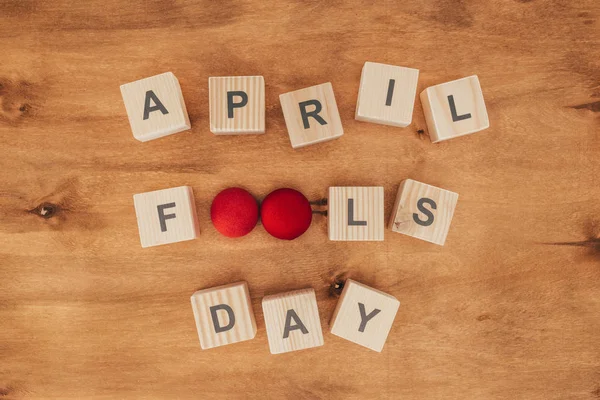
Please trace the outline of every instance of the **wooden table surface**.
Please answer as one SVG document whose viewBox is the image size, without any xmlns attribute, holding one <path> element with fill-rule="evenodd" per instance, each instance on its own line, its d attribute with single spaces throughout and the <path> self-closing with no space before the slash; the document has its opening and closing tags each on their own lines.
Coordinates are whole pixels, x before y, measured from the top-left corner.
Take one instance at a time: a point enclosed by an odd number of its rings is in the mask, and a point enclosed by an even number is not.
<svg viewBox="0 0 600 400">
<path fill-rule="evenodd" d="M 600 389 L 600 4 L 597 0 L 439 1 L 330 2 L 280 1 L 213 2 L 92 0 L 32 1 L 1 0 L 0 13 L 0 399 L 194 399 L 297 398 L 368 399 L 599 399 Z M 244 186 L 260 199 L 278 187 L 295 187 L 312 199 L 323 198 L 331 185 L 384 185 L 387 220 L 400 181 L 408 177 L 454 191 L 461 195 L 445 247 L 386 231 L 384 242 L 329 242 L 326 217 L 316 216 L 309 231 L 293 243 L 275 240 L 260 227 L 238 241 L 224 238 L 210 225 L 209 208 L 213 198 L 223 187 Z M 403 129 L 354 121 L 354 113 L 362 65 L 367 60 L 421 69 L 418 89 L 477 73 L 480 78 L 492 126 L 487 131 L 433 145 L 427 136 L 421 104 L 417 98 L 412 126 Z M 133 140 L 118 85 L 167 71 L 173 71 L 180 81 L 192 124 L 192 130 L 146 143 Z M 377 353 L 329 334 L 329 320 L 339 295 L 331 286 L 348 276 L 396 296 L 402 304 L 383 352 Z M 259 329 L 255 340 L 205 351 L 200 350 L 189 297 L 196 289 L 247 280 Z M 324 347 L 274 356 L 269 353 L 260 299 L 265 295 L 306 287 L 316 289 L 325 342 Z M 201 230 L 198 240 L 145 249 L 140 247 L 132 194 L 183 185 L 194 188 Z M 209 133 L 208 76 L 264 75 L 266 83 L 266 135 L 219 137 Z M 332 81 L 346 134 L 341 139 L 296 150 L 291 149 L 279 103 L 280 93 Z"/>
</svg>

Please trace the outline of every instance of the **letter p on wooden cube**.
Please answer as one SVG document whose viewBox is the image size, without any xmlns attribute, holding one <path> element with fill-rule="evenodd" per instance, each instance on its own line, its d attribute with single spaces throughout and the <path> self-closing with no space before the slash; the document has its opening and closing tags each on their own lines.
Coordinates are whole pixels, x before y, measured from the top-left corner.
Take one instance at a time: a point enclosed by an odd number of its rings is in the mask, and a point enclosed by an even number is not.
<svg viewBox="0 0 600 400">
<path fill-rule="evenodd" d="M 143 142 L 158 138 L 190 129 L 191 127 L 184 100 L 178 80 L 173 73 L 169 72 L 125 84 L 120 87 L 126 109 L 133 134 L 136 139 Z"/>
<path fill-rule="evenodd" d="M 142 248 L 194 239 L 199 235 L 199 231 L 196 210 L 192 189 L 186 186 L 172 188 L 133 195 L 133 197 Z"/>
<path fill-rule="evenodd" d="M 235 76 L 233 77 L 209 77 L 209 85 L 210 131 L 215 134 L 234 134 L 253 133 L 257 134 L 265 132 L 265 85 L 263 76 Z"/>
<path fill-rule="evenodd" d="M 370 62 L 366 62 L 363 66 L 355 115 L 356 120 L 400 127 L 406 127 L 412 122 L 412 118 L 419 74 L 419 70 L 410 68 Z"/>
<path fill-rule="evenodd" d="M 450 226 L 459 195 L 453 192 L 409 179 L 406 179 L 400 185 L 388 227 L 393 231 L 415 237 L 439 245 L 444 245 Z"/>
<path fill-rule="evenodd" d="M 384 219 L 384 187 L 329 187 L 328 229 L 329 239 L 333 241 L 383 241 L 385 224 Z"/>
<path fill-rule="evenodd" d="M 400 303 L 395 297 L 352 280 L 348 278 L 345 285 L 331 320 L 331 333 L 378 352 L 381 352 L 385 343 L 399 307 Z"/>
<path fill-rule="evenodd" d="M 256 336 L 257 329 L 248 288 L 246 281 L 198 291 L 190 297 L 197 329 L 202 349 L 206 349 L 252 339 Z"/>
<path fill-rule="evenodd" d="M 431 141 L 434 143 L 477 132 L 489 128 L 489 120 L 478 76 L 474 75 L 468 77 L 430 87 L 423 91 L 420 96 Z"/>
</svg>

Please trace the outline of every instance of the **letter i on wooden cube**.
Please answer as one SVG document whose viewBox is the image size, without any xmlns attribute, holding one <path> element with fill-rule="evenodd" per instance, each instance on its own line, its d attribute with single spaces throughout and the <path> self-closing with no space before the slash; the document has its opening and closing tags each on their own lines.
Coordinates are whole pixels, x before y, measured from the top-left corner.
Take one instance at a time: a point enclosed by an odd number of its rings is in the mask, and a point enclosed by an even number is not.
<svg viewBox="0 0 600 400">
<path fill-rule="evenodd" d="M 210 129 L 213 134 L 239 134 L 250 133 L 259 134 L 265 132 L 265 85 L 263 76 L 236 76 L 234 77 L 209 77 L 209 86 Z"/>
<path fill-rule="evenodd" d="M 136 139 L 143 142 L 180 132 L 192 128 L 189 119 L 179 82 L 173 73 L 169 72 L 125 84 L 120 87 L 126 109 L 133 134 Z"/>
<path fill-rule="evenodd" d="M 481 131 L 489 127 L 489 120 L 478 76 L 472 76 L 449 82 L 430 87 L 424 90 L 420 95 L 421 100 L 431 141 L 434 143 Z"/>
<path fill-rule="evenodd" d="M 195 239 L 199 235 L 199 231 L 194 197 L 191 187 L 184 186 L 133 195 L 141 243 L 143 248 L 159 245 Z"/>
<path fill-rule="evenodd" d="M 246 281 L 197 291 L 190 297 L 197 329 L 202 350 L 252 339 L 256 336 L 257 329 L 248 288 Z"/>
<path fill-rule="evenodd" d="M 330 330 L 332 334 L 343 338 L 378 352 L 381 352 L 386 341 L 399 307 L 400 303 L 395 297 L 355 281 L 348 279 L 345 284 L 341 295 L 332 317 Z"/>
<path fill-rule="evenodd" d="M 370 62 L 366 62 L 362 70 L 358 97 L 355 115 L 356 120 L 400 127 L 407 127 L 412 121 L 413 110 L 416 95 L 419 70 L 415 69 Z"/>
<path fill-rule="evenodd" d="M 400 185 L 390 219 L 389 227 L 392 231 L 409 235 L 439 245 L 444 245 L 450 226 L 459 195 L 453 192 L 409 179 L 406 179 Z"/>
<path fill-rule="evenodd" d="M 384 219 L 384 187 L 329 187 L 328 229 L 329 239 L 333 241 L 383 241 L 385 224 Z"/>
<path fill-rule="evenodd" d="M 331 83 L 326 83 L 314 86 L 280 95 L 280 101 L 292 147 L 298 148 L 338 138 L 343 135 L 343 129 Z"/>
<path fill-rule="evenodd" d="M 263 297 L 262 306 L 271 354 L 277 354 L 305 349 L 324 345 L 320 320 L 315 293 L 313 289 L 305 289 Z"/>
</svg>

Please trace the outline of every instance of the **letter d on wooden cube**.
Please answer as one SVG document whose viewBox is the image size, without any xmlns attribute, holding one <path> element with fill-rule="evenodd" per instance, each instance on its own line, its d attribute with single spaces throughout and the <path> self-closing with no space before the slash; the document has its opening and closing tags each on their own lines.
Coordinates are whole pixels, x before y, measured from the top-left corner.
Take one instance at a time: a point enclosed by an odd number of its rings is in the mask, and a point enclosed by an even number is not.
<svg viewBox="0 0 600 400">
<path fill-rule="evenodd" d="M 198 291 L 191 296 L 191 301 L 200 342 L 202 349 L 207 349 L 252 339 L 256 336 L 257 329 L 248 288 L 246 281 Z"/>
</svg>

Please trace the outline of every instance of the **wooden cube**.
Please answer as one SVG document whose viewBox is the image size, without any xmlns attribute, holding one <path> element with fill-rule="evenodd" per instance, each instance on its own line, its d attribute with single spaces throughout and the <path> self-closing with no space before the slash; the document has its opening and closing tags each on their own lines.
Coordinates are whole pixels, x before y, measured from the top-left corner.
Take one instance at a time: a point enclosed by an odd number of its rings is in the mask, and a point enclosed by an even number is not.
<svg viewBox="0 0 600 400">
<path fill-rule="evenodd" d="M 330 82 L 280 95 L 280 101 L 286 125 L 293 149 L 338 138 L 344 134 L 332 86 Z"/>
<path fill-rule="evenodd" d="M 393 231 L 401 233 L 440 245 L 444 245 L 450 226 L 459 195 L 453 192 L 409 179 L 406 179 L 400 185 L 388 227 Z"/>
<path fill-rule="evenodd" d="M 348 279 L 345 284 L 340 298 L 334 311 L 330 326 L 331 333 L 375 351 L 381 352 L 388 336 L 399 307 L 400 303 L 395 297 L 355 281 Z"/>
<path fill-rule="evenodd" d="M 270 350 L 271 354 L 277 354 L 305 349 L 324 345 L 319 314 L 314 289 L 311 288 L 263 297 L 262 305 Z"/>
<path fill-rule="evenodd" d="M 478 76 L 474 75 L 468 77 L 430 87 L 424 90 L 420 95 L 421 100 L 431 141 L 435 143 L 484 130 L 489 127 L 489 120 Z"/>
<path fill-rule="evenodd" d="M 140 80 L 120 86 L 123 99 L 133 134 L 136 139 L 143 142 L 158 138 L 190 129 L 191 126 L 179 82 L 172 72 L 162 74 Z"/>
<path fill-rule="evenodd" d="M 184 186 L 133 195 L 141 243 L 143 248 L 159 245 L 195 239 L 199 234 L 198 224 L 195 203 L 192 188 Z"/>
<path fill-rule="evenodd" d="M 220 135 L 225 134 L 259 134 L 265 132 L 265 85 L 263 76 L 235 76 L 233 77 L 209 77 L 209 86 L 210 129 L 212 133 Z"/>
<path fill-rule="evenodd" d="M 370 62 L 366 62 L 363 66 L 355 115 L 356 120 L 400 127 L 405 127 L 411 124 L 417 88 L 419 70 L 415 69 Z"/>
<path fill-rule="evenodd" d="M 256 336 L 257 329 L 247 282 L 240 282 L 231 284 L 197 291 L 190 297 L 197 329 L 202 349 L 207 349 L 252 339 Z"/>
<path fill-rule="evenodd" d="M 329 187 L 328 227 L 329 239 L 333 241 L 383 241 L 385 224 L 384 219 L 384 187 Z"/>
</svg>

